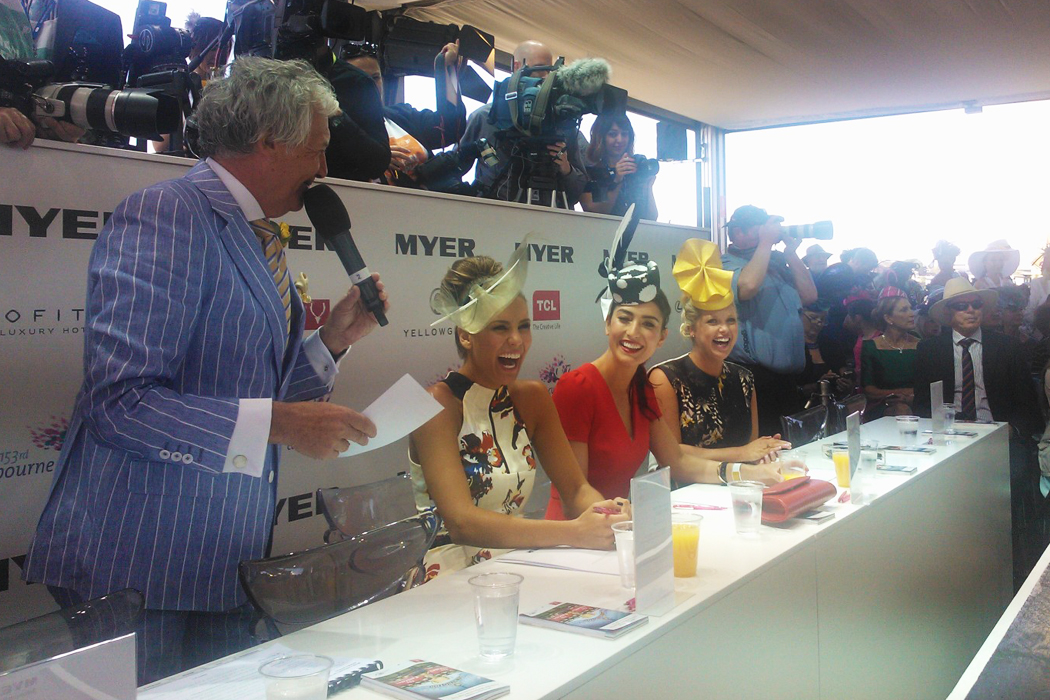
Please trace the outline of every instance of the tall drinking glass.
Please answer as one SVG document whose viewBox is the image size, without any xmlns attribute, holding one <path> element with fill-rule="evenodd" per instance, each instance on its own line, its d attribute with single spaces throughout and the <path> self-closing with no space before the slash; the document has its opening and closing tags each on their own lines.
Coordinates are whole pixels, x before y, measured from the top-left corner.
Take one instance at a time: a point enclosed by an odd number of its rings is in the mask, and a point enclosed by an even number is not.
<svg viewBox="0 0 1050 700">
<path fill-rule="evenodd" d="M 523 579 L 522 575 L 506 572 L 492 572 L 475 576 L 469 579 L 474 593 L 475 610 L 480 656 L 491 659 L 499 659 L 513 654 L 516 640 L 516 635 L 520 585 Z"/>
<path fill-rule="evenodd" d="M 896 416 L 896 423 L 898 427 L 901 439 L 902 445 L 907 446 L 916 445 L 918 441 L 918 430 L 919 418 L 916 416 L 905 415 L 903 416 Z"/>
<path fill-rule="evenodd" d="M 700 527 L 702 516 L 694 513 L 672 513 L 672 540 L 674 576 L 684 578 L 695 577 L 697 568 Z"/>
<path fill-rule="evenodd" d="M 729 483 L 729 488 L 736 531 L 739 534 L 748 534 L 757 533 L 761 520 L 763 491 L 765 487 L 762 483 L 751 481 L 738 481 Z"/>
<path fill-rule="evenodd" d="M 956 410 L 954 404 L 950 403 L 943 404 L 944 420 L 944 432 L 949 435 L 954 433 L 954 425 L 956 414 Z"/>
</svg>

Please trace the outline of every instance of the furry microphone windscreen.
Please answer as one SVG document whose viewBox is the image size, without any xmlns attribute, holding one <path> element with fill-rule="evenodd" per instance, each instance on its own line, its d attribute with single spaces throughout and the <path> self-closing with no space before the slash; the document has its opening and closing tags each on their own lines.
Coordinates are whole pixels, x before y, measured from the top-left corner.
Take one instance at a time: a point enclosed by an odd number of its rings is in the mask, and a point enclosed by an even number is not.
<svg viewBox="0 0 1050 700">
<path fill-rule="evenodd" d="M 575 61 L 557 71 L 555 75 L 556 79 L 569 94 L 580 96 L 587 96 L 597 93 L 608 82 L 611 72 L 610 64 L 603 58 L 583 58 Z"/>
</svg>

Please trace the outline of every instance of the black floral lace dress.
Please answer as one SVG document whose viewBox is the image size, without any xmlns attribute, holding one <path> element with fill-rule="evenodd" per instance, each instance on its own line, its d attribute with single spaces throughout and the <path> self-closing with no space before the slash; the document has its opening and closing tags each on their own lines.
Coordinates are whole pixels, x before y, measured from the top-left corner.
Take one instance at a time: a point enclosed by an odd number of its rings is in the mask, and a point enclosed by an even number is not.
<svg viewBox="0 0 1050 700">
<path fill-rule="evenodd" d="M 754 391 L 754 380 L 750 371 L 734 363 L 724 362 L 721 374 L 717 377 L 709 375 L 697 367 L 688 354 L 657 365 L 668 378 L 677 396 L 682 443 L 707 448 L 740 447 L 750 442 L 752 426 L 751 401 Z"/>
</svg>

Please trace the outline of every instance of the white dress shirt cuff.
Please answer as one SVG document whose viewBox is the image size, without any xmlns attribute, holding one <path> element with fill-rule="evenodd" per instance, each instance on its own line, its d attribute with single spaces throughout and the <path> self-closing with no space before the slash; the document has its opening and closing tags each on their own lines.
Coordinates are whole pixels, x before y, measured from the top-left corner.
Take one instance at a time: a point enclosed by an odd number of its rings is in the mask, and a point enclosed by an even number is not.
<svg viewBox="0 0 1050 700">
<path fill-rule="evenodd" d="M 265 464 L 272 413 L 272 398 L 244 398 L 239 400 L 239 410 L 223 469 L 223 473 L 239 473 L 256 477 L 262 477 Z"/>
<path fill-rule="evenodd" d="M 301 350 L 320 379 L 325 383 L 331 385 L 338 374 L 338 366 L 349 350 L 341 354 L 338 360 L 334 359 L 332 355 L 321 339 L 319 332 L 315 332 L 303 341 Z"/>
</svg>

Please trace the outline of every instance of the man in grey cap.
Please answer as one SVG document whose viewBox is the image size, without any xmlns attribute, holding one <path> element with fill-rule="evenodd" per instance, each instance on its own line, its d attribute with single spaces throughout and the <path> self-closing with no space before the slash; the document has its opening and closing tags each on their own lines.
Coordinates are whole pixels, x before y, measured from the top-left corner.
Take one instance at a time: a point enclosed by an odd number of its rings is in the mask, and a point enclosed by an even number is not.
<svg viewBox="0 0 1050 700">
<path fill-rule="evenodd" d="M 796 253 L 800 239 L 785 235 L 781 225 L 782 217 L 769 215 L 764 209 L 747 204 L 736 210 L 726 226 L 731 243 L 722 259 L 724 268 L 733 272 L 732 289 L 738 310 L 739 338 L 728 359 L 745 366 L 754 375 L 758 407 L 760 435 L 780 434 L 780 418 L 801 408 L 795 378 L 805 368 L 805 344 L 800 314 L 803 306 L 817 300 L 817 292 L 808 269 Z M 774 245 L 784 242 L 783 252 L 772 249 Z"/>
<path fill-rule="evenodd" d="M 823 249 L 821 245 L 817 244 L 813 244 L 807 248 L 806 255 L 801 258 L 803 262 L 809 270 L 814 281 L 827 267 L 827 262 L 831 255 Z"/>
</svg>

